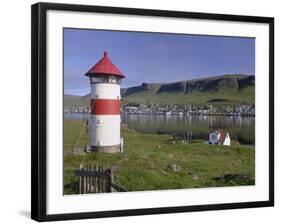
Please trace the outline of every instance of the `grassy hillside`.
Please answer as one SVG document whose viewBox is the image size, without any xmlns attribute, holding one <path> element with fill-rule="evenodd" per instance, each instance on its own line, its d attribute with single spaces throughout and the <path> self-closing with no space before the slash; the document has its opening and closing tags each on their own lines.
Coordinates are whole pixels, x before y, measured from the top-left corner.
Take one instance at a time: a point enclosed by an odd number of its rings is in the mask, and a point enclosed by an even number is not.
<svg viewBox="0 0 281 224">
<path fill-rule="evenodd" d="M 237 104 L 241 103 L 246 104 L 254 104 L 255 96 L 255 87 L 254 89 L 255 80 L 254 76 L 238 75 L 224 75 L 222 76 L 210 77 L 199 79 L 183 81 L 172 83 L 162 84 L 144 83 L 140 86 L 128 88 L 122 91 L 123 101 L 124 104 L 131 103 L 150 103 L 173 104 L 191 104 L 195 105 L 197 104 L 214 103 Z"/>
<path fill-rule="evenodd" d="M 210 103 L 217 104 L 254 104 L 255 100 L 255 76 L 237 75 L 222 75 L 224 76 L 209 77 L 200 79 L 183 81 L 172 83 L 160 84 L 162 83 L 144 83 L 141 85 L 121 90 L 122 98 L 122 104 L 125 105 L 129 103 L 146 104 L 154 104 L 158 103 L 165 104 L 190 104 L 194 105 Z M 87 106 L 89 103 L 89 95 L 80 98 L 65 96 L 65 108 L 76 106 Z"/>
<path fill-rule="evenodd" d="M 180 104 L 178 105 L 188 104 L 197 105 L 209 103 L 218 104 L 254 104 L 255 100 L 254 87 L 248 87 L 242 90 L 229 89 L 225 88 L 215 92 L 204 92 L 194 91 L 190 93 L 173 92 L 153 93 L 146 91 L 141 91 L 122 98 L 123 106 L 129 103 L 148 104 L 154 104 L 158 103 L 165 104 Z"/>
<path fill-rule="evenodd" d="M 187 144 L 177 140 L 171 140 L 167 135 L 147 134 L 143 134 L 127 128 L 122 128 L 122 135 L 124 139 L 124 154 L 118 154 L 90 153 L 80 155 L 71 153 L 72 149 L 83 147 L 86 142 L 85 130 L 82 123 L 78 121 L 65 121 L 64 126 L 64 189 L 65 194 L 73 194 L 78 180 L 74 175 L 74 170 L 78 169 L 80 164 L 92 164 L 103 165 L 109 167 L 116 165 L 119 167 L 116 177 L 116 182 L 130 191 L 173 189 L 204 187 L 232 186 L 239 185 L 251 185 L 255 183 L 254 179 L 255 171 L 255 153 L 254 148 L 240 145 L 236 142 L 230 146 L 207 145 L 202 143 L 201 140 L 195 140 L 191 143 Z M 177 171 L 172 169 L 173 165 L 177 167 Z"/>
<path fill-rule="evenodd" d="M 70 108 L 82 106 L 84 107 L 85 106 L 89 106 L 90 100 L 90 96 L 88 95 L 80 97 L 81 96 L 65 95 L 64 96 L 64 108 Z"/>
</svg>

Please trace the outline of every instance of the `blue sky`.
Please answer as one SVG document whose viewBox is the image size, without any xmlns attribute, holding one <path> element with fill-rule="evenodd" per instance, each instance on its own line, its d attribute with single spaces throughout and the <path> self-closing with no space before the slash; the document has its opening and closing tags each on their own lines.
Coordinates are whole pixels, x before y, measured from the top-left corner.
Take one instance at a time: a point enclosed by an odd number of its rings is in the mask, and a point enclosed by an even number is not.
<svg viewBox="0 0 281 224">
<path fill-rule="evenodd" d="M 204 77 L 221 75 L 226 74 L 240 74 L 255 75 L 255 39 L 251 38 L 245 38 L 214 36 L 171 34 L 108 31 L 76 29 L 64 29 L 64 86 L 65 94 L 84 95 L 90 92 L 89 80 L 84 74 L 102 58 L 105 50 L 109 52 L 109 56 L 112 61 L 121 71 L 126 77 L 122 83 L 122 87 L 127 87 L 139 85 L 144 82 L 152 82 L 160 83 L 194 79 Z"/>
</svg>

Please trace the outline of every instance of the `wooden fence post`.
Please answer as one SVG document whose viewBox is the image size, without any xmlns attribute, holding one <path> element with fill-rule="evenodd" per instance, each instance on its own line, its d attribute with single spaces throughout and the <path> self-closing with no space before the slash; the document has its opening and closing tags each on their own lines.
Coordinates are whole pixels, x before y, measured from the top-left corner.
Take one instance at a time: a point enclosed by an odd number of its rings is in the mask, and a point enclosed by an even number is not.
<svg viewBox="0 0 281 224">
<path fill-rule="evenodd" d="M 89 164 L 85 165 L 80 164 L 79 169 L 79 170 L 75 172 L 78 177 L 79 181 L 78 185 L 79 189 L 78 190 L 79 194 L 94 193 L 101 193 L 110 192 L 123 191 L 121 192 L 127 191 L 126 189 L 119 185 L 115 183 L 114 184 L 114 179 L 116 171 L 117 171 L 118 167 L 113 167 L 109 169 L 104 169 L 104 167 L 100 165 L 93 165 Z"/>
<path fill-rule="evenodd" d="M 80 176 L 79 177 L 79 194 L 80 194 L 84 193 L 82 191 L 83 186 L 82 185 L 82 178 L 84 177 Z M 83 165 L 81 163 L 79 168 L 80 168 L 81 171 L 83 169 Z"/>
</svg>

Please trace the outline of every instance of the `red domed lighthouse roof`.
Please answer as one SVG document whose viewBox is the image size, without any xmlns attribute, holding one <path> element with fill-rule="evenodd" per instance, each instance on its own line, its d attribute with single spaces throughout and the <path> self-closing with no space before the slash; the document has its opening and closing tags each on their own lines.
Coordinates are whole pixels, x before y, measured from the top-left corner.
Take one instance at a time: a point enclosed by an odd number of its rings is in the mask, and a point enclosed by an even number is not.
<svg viewBox="0 0 281 224">
<path fill-rule="evenodd" d="M 119 76 L 117 77 L 123 78 L 125 77 L 121 72 L 111 61 L 108 56 L 108 52 L 106 50 L 104 53 L 104 57 L 96 64 L 85 74 L 86 76 L 103 75 L 108 75 Z"/>
</svg>

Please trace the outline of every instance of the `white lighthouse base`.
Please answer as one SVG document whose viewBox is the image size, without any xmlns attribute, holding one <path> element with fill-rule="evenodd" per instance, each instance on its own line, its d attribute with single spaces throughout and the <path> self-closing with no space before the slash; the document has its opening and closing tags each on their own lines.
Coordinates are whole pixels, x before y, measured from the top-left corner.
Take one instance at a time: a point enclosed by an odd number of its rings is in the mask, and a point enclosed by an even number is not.
<svg viewBox="0 0 281 224">
<path fill-rule="evenodd" d="M 96 152 L 111 153 L 115 153 L 122 152 L 121 145 L 122 144 L 117 144 L 119 145 L 105 146 L 90 146 L 90 147 L 89 151 L 92 152 Z"/>
</svg>

